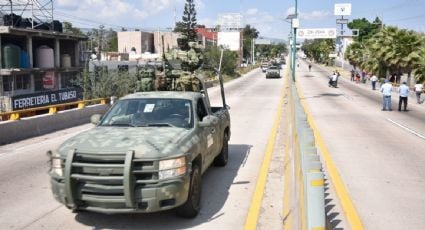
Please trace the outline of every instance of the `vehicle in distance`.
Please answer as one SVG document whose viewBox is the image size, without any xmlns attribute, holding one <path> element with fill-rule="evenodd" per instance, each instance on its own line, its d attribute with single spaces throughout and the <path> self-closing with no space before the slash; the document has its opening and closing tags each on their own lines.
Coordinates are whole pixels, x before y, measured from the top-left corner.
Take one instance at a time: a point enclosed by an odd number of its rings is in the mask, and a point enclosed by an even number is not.
<svg viewBox="0 0 425 230">
<path fill-rule="evenodd" d="M 261 64 L 261 68 L 262 72 L 264 72 L 265 73 L 269 67 L 269 63 L 264 62 Z"/>
<path fill-rule="evenodd" d="M 58 149 L 50 152 L 51 158 L 51 186 L 55 199 L 74 211 L 83 210 L 110 214 L 115 213 L 154 212 L 176 208 L 177 214 L 184 217 L 194 217 L 199 213 L 201 195 L 202 175 L 210 165 L 225 166 L 228 160 L 228 141 L 230 137 L 230 117 L 227 106 L 211 108 L 207 92 L 174 91 L 165 91 L 142 92 L 128 95 L 117 101 L 105 115 L 93 115 L 91 121 L 97 126 L 72 138 L 60 145 Z"/>
<path fill-rule="evenodd" d="M 280 78 L 280 70 L 278 66 L 272 65 L 274 66 L 270 66 L 267 70 L 266 73 L 266 78 Z"/>
</svg>

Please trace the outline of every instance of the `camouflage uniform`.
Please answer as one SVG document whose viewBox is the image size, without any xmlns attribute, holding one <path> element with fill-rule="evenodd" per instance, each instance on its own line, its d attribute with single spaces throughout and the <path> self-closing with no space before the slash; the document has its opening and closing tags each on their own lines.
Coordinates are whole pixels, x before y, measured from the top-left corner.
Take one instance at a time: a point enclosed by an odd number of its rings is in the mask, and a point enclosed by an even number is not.
<svg viewBox="0 0 425 230">
<path fill-rule="evenodd" d="M 146 91 L 153 91 L 155 88 L 155 69 L 146 65 L 138 70 L 139 78 L 140 78 L 139 85 L 139 91 L 143 92 Z"/>
</svg>

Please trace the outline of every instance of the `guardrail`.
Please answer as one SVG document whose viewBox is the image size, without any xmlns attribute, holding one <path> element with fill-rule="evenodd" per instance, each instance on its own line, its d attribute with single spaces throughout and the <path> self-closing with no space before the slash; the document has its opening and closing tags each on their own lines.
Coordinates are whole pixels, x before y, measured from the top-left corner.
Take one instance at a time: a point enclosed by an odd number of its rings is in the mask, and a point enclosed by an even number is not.
<svg viewBox="0 0 425 230">
<path fill-rule="evenodd" d="M 89 104 L 106 104 L 108 99 L 102 98 L 97 98 L 99 99 L 83 100 L 82 100 L 74 102 L 59 104 L 28 109 L 12 111 L 10 112 L 4 112 L 0 113 L 0 121 L 11 120 L 20 120 L 23 116 L 28 117 L 36 115 L 38 111 L 48 110 L 48 114 L 56 114 L 58 111 L 65 110 L 66 107 L 77 106 L 78 109 L 82 109 L 84 108 Z"/>
<path fill-rule="evenodd" d="M 292 123 L 293 121 L 292 132 L 295 134 L 293 139 L 295 166 L 295 170 L 296 178 L 299 183 L 301 211 L 301 221 L 302 229 L 315 230 L 324 230 L 326 226 L 325 197 L 324 186 L 324 174 L 322 164 L 318 155 L 316 146 L 314 133 L 308 122 L 306 114 L 301 104 L 295 84 L 292 81 L 291 86 L 291 103 L 293 114 Z"/>
</svg>

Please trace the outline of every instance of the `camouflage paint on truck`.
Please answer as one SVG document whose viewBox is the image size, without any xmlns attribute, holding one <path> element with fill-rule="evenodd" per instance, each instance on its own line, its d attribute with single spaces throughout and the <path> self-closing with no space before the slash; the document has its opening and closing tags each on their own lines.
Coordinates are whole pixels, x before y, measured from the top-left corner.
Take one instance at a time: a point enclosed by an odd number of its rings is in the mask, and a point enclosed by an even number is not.
<svg viewBox="0 0 425 230">
<path fill-rule="evenodd" d="M 199 212 L 199 207 L 201 176 L 212 163 L 223 166 L 227 163 L 227 142 L 230 137 L 230 116 L 226 107 L 210 107 L 207 93 L 201 92 L 154 92 L 134 93 L 121 99 L 100 120 L 100 115 L 92 117 L 92 122 L 99 124 L 94 128 L 69 139 L 60 145 L 58 149 L 50 152 L 52 165 L 50 170 L 52 191 L 57 200 L 73 210 L 85 210 L 104 213 L 154 212 L 176 208 L 182 216 L 193 217 Z M 142 113 L 143 121 L 136 122 L 137 112 Z M 137 109 L 132 109 L 131 105 L 136 105 Z"/>
</svg>

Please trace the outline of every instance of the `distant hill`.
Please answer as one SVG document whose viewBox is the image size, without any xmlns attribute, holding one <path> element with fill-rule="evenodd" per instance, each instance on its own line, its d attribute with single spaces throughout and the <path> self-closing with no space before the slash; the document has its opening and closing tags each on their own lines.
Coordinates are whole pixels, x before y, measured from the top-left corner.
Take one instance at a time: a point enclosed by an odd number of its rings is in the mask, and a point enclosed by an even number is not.
<svg viewBox="0 0 425 230">
<path fill-rule="evenodd" d="M 258 39 L 271 41 L 269 42 L 272 44 L 287 43 L 286 40 L 282 39 L 275 38 L 261 37 L 262 36 L 258 37 Z"/>
</svg>

